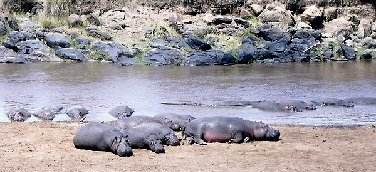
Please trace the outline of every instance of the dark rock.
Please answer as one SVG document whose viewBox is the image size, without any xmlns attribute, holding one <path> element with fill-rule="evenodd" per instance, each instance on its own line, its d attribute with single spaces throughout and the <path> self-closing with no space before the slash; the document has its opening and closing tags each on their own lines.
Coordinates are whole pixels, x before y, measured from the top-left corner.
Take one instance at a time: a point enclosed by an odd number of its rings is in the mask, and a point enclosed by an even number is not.
<svg viewBox="0 0 376 172">
<path fill-rule="evenodd" d="M 245 28 L 251 27 L 250 26 L 250 22 L 247 20 L 240 18 L 234 18 L 234 20 L 237 24 L 241 25 Z"/>
<path fill-rule="evenodd" d="M 90 28 L 86 28 L 86 31 L 88 35 L 93 37 L 98 38 L 104 41 L 107 41 L 112 40 L 112 36 L 108 33 L 100 30 L 97 28 L 92 28 L 88 27 Z"/>
<path fill-rule="evenodd" d="M 288 0 L 286 7 L 286 9 L 292 11 L 293 14 L 302 14 L 304 11 L 305 6 L 306 8 L 306 2 L 303 0 Z"/>
<path fill-rule="evenodd" d="M 16 46 L 18 50 L 18 55 L 20 55 L 28 61 L 31 62 L 50 61 L 51 59 L 54 55 L 52 51 L 41 41 L 37 40 L 25 40 L 27 41 L 22 41 L 16 44 Z"/>
<path fill-rule="evenodd" d="M 0 22 L 0 36 L 3 36 L 7 34 L 8 30 L 5 23 L 1 21 Z"/>
<path fill-rule="evenodd" d="M 31 113 L 26 110 L 26 109 L 21 108 L 19 109 L 11 110 L 11 111 L 7 113 L 7 117 L 9 118 L 11 122 L 23 122 L 27 120 L 27 119 L 31 117 Z"/>
<path fill-rule="evenodd" d="M 271 25 L 264 25 L 258 29 L 258 36 L 263 38 L 264 40 L 269 41 L 276 41 L 282 39 L 284 39 L 288 41 L 292 38 L 291 37 L 290 33 L 282 31 L 281 29 L 274 27 Z"/>
<path fill-rule="evenodd" d="M 342 53 L 345 58 L 349 60 L 355 60 L 356 58 L 356 54 L 354 48 L 348 46 L 343 44 L 342 46 L 341 44 Z"/>
<path fill-rule="evenodd" d="M 188 65 L 194 66 L 213 65 L 229 65 L 234 64 L 236 63 L 236 59 L 229 53 L 226 53 L 222 51 L 216 50 L 212 50 L 208 51 L 202 51 L 191 53 L 188 57 L 186 63 Z"/>
<path fill-rule="evenodd" d="M 217 17 L 213 19 L 211 23 L 215 25 L 224 24 L 231 24 L 233 20 L 231 18 L 225 17 Z"/>
<path fill-rule="evenodd" d="M 118 119 L 124 119 L 130 117 L 135 112 L 134 109 L 131 108 L 127 106 L 118 106 L 114 108 L 108 113 L 112 116 Z"/>
<path fill-rule="evenodd" d="M 9 29 L 10 28 L 15 31 L 19 31 L 20 28 L 19 27 L 18 22 L 14 19 L 9 19 L 8 22 Z"/>
<path fill-rule="evenodd" d="M 76 44 L 77 48 L 84 49 L 88 49 L 90 46 L 91 41 L 89 39 L 82 37 L 78 37 L 74 39 L 74 40 L 77 45 Z"/>
<path fill-rule="evenodd" d="M 86 20 L 89 21 L 87 22 L 95 26 L 100 26 L 101 24 L 100 20 L 98 19 L 99 18 L 91 14 L 90 14 L 86 16 Z"/>
<path fill-rule="evenodd" d="M 365 50 L 365 51 L 361 53 L 360 58 L 361 59 L 366 60 L 370 60 L 376 58 L 376 51 L 372 49 L 369 49 Z"/>
<path fill-rule="evenodd" d="M 82 51 L 82 50 L 77 49 L 73 48 L 61 48 L 57 50 L 56 50 L 55 54 L 59 57 L 63 59 L 72 60 L 81 62 L 85 60 L 85 56 Z"/>
<path fill-rule="evenodd" d="M 269 51 L 276 52 L 284 52 L 286 49 L 288 45 L 288 41 L 286 40 L 281 39 L 281 40 L 271 42 L 267 42 L 266 45 L 266 46 Z"/>
<path fill-rule="evenodd" d="M 252 43 L 248 42 L 244 43 L 243 43 L 239 50 L 239 55 L 238 62 L 242 64 L 246 64 L 251 63 L 255 60 L 255 53 L 256 49 Z"/>
<path fill-rule="evenodd" d="M 125 62 L 123 63 L 128 62 L 129 59 L 127 58 L 132 58 L 136 55 L 135 54 L 122 45 L 114 42 L 104 42 L 101 41 L 94 43 L 92 47 L 95 51 L 104 57 L 103 61 L 104 60 L 111 61 L 114 63 Z"/>
<path fill-rule="evenodd" d="M 145 60 L 149 63 L 157 65 L 169 65 L 174 64 L 178 65 L 182 63 L 183 61 L 183 54 L 177 49 L 170 48 L 166 47 L 162 47 L 157 49 L 151 49 L 153 50 L 149 51 L 145 57 Z"/>
<path fill-rule="evenodd" d="M 190 48 L 190 47 L 185 41 L 185 40 L 179 37 L 171 37 L 169 36 L 162 39 L 154 39 L 152 42 L 151 47 L 154 48 L 163 48 L 168 47 L 180 49 L 178 48 Z"/>
<path fill-rule="evenodd" d="M 48 33 L 45 38 L 46 42 L 46 43 L 49 47 L 56 48 L 69 48 L 71 44 L 70 45 L 70 40 L 66 35 L 59 33 Z"/>
<path fill-rule="evenodd" d="M 24 59 L 21 57 L 17 55 L 17 53 L 10 49 L 5 48 L 0 46 L 0 63 L 26 63 L 25 59 Z"/>
<path fill-rule="evenodd" d="M 301 29 L 297 31 L 296 31 L 293 36 L 293 38 L 304 39 L 309 39 L 314 38 L 316 40 L 320 40 L 321 38 L 321 32 L 313 29 Z"/>
<path fill-rule="evenodd" d="M 186 38 L 185 37 L 185 42 L 193 49 L 200 50 L 204 51 L 209 50 L 212 48 L 209 44 L 205 43 L 204 41 L 197 37 L 192 35 L 191 35 Z"/>
<path fill-rule="evenodd" d="M 18 51 L 16 44 L 22 41 L 31 40 L 35 39 L 35 35 L 32 34 L 32 33 L 24 31 L 14 31 L 9 34 L 8 39 L 7 41 L 3 43 L 5 47 L 12 49 L 16 51 Z"/>
</svg>

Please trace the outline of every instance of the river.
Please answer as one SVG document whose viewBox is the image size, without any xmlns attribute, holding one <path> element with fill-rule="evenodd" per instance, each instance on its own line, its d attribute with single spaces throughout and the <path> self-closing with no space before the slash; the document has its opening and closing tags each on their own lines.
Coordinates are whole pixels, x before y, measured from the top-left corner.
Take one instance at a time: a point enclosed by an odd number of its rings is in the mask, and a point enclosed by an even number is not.
<svg viewBox="0 0 376 172">
<path fill-rule="evenodd" d="M 145 66 L 120 67 L 112 64 L 94 63 L 76 64 L 52 63 L 19 65 L 15 64 L 0 64 L 0 122 L 8 122 L 5 112 L 15 107 L 22 107 L 34 111 L 44 106 L 55 105 L 81 105 L 90 109 L 88 120 L 97 121 L 104 121 L 114 119 L 106 113 L 113 107 L 120 105 L 128 105 L 136 109 L 134 115 L 153 115 L 166 112 L 185 114 L 190 114 L 197 117 L 208 116 L 235 116 L 275 124 L 328 125 L 363 125 L 376 123 L 376 106 L 357 106 L 349 108 L 320 107 L 314 111 L 291 113 L 275 113 L 265 112 L 249 107 L 215 107 L 183 106 L 169 106 L 160 104 L 164 102 L 191 101 L 206 104 L 216 104 L 224 101 L 239 100 L 311 100 L 321 98 L 344 98 L 364 96 L 369 97 L 376 97 L 376 63 L 368 62 L 352 62 L 348 63 L 277 64 L 259 64 L 228 66 L 210 66 L 200 67 L 166 66 L 159 67 Z M 67 120 L 66 115 L 60 115 L 54 120 Z M 32 117 L 30 121 L 37 120 Z"/>
</svg>

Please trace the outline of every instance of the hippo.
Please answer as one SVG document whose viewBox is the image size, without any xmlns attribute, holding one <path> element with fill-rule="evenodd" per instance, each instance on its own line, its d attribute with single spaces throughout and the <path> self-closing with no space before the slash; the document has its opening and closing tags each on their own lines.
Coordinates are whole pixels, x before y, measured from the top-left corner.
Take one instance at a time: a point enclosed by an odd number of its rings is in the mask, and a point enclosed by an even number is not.
<svg viewBox="0 0 376 172">
<path fill-rule="evenodd" d="M 16 109 L 12 110 L 7 113 L 7 117 L 9 118 L 11 122 L 23 122 L 27 120 L 27 119 L 31 117 L 31 113 L 25 109 L 23 108 L 19 108 L 21 109 Z"/>
<path fill-rule="evenodd" d="M 127 106 L 118 106 L 114 108 L 108 113 L 112 116 L 118 119 L 122 119 L 132 116 L 133 113 L 135 112 L 134 109 L 131 108 Z"/>
<path fill-rule="evenodd" d="M 86 118 L 86 114 L 87 115 L 89 111 L 85 108 L 81 106 L 73 106 L 69 108 L 66 111 L 67 116 L 71 118 L 71 120 L 76 121 L 82 121 Z"/>
<path fill-rule="evenodd" d="M 158 120 L 159 122 L 175 131 L 180 131 L 184 130 L 185 126 L 191 121 L 195 119 L 195 118 L 189 115 L 181 115 L 170 113 L 164 113 L 166 114 L 161 114 L 154 116 L 154 119 Z"/>
<path fill-rule="evenodd" d="M 128 136 L 129 143 L 131 147 L 136 149 L 139 148 L 143 148 L 148 149 L 156 153 L 163 153 L 165 152 L 163 144 L 164 145 L 168 145 L 175 146 L 180 145 L 180 142 L 178 138 L 173 131 L 169 128 L 159 123 L 150 122 L 146 122 L 141 124 L 134 127 L 129 128 L 122 130 L 123 133 Z"/>
<path fill-rule="evenodd" d="M 51 107 L 45 107 L 41 109 L 35 113 L 33 115 L 38 118 L 45 121 L 51 121 L 55 118 L 56 114 L 59 114 L 63 109 L 63 107 L 61 106 L 55 106 Z"/>
<path fill-rule="evenodd" d="M 310 101 L 314 104 L 318 106 L 326 106 L 343 107 L 354 107 L 354 103 L 350 101 L 338 99 L 336 98 L 326 98 L 321 100 L 316 100 Z"/>
<path fill-rule="evenodd" d="M 372 97 L 356 97 L 352 98 L 348 98 L 343 101 L 348 102 L 353 104 L 356 105 L 376 105 L 376 98 Z"/>
<path fill-rule="evenodd" d="M 78 149 L 83 149 L 97 151 L 106 151 L 111 152 L 121 157 L 131 156 L 133 153 L 131 148 L 128 142 L 127 136 L 123 134 L 120 130 L 113 127 L 109 125 L 101 123 L 88 123 L 88 124 L 78 129 L 73 139 L 74 146 Z"/>
<path fill-rule="evenodd" d="M 190 138 L 190 143 L 202 144 L 216 142 L 241 143 L 251 141 L 279 141 L 280 131 L 275 129 L 261 122 L 256 122 L 245 120 L 241 118 L 233 117 L 205 117 L 203 118 L 199 118 L 192 121 L 188 124 L 186 128 L 183 132 L 184 136 Z"/>
<path fill-rule="evenodd" d="M 120 119 L 113 121 L 111 121 L 106 123 L 116 128 L 121 129 L 125 129 L 134 127 L 139 125 L 143 123 L 151 123 L 151 122 L 155 123 L 159 123 L 161 122 L 157 120 L 152 117 L 146 116 L 132 116 L 124 119 Z"/>
<path fill-rule="evenodd" d="M 315 110 L 316 108 L 316 106 L 312 103 L 308 103 L 303 101 L 297 100 L 286 100 L 284 101 L 277 102 L 275 101 L 257 101 L 253 102 L 251 106 L 254 108 L 256 108 L 264 111 L 277 112 L 301 112 L 305 110 Z"/>
</svg>

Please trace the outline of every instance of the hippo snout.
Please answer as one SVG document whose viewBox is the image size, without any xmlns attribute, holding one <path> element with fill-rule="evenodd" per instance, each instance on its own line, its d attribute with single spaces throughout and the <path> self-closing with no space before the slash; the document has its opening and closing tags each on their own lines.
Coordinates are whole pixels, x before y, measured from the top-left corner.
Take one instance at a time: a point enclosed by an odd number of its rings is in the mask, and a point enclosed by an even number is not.
<svg viewBox="0 0 376 172">
<path fill-rule="evenodd" d="M 117 148 L 116 152 L 118 156 L 123 157 L 128 157 L 133 155 L 133 153 L 132 149 L 129 145 L 128 142 L 123 141 L 121 142 L 120 142 Z"/>
<path fill-rule="evenodd" d="M 278 141 L 280 136 L 280 131 L 275 129 L 269 129 L 266 135 L 267 140 L 272 141 Z"/>
</svg>

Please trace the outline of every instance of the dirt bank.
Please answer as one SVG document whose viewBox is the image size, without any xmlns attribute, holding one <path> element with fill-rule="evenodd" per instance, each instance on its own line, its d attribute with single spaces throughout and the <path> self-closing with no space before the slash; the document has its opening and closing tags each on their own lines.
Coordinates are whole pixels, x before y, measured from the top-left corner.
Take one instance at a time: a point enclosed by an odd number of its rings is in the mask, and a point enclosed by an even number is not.
<svg viewBox="0 0 376 172">
<path fill-rule="evenodd" d="M 120 171 L 216 171 L 316 171 L 376 171 L 375 158 L 376 146 L 375 142 L 376 137 L 375 128 L 370 127 L 346 128 L 289 127 L 285 126 L 279 127 L 282 133 L 282 140 L 278 142 L 258 142 L 238 145 L 220 144 L 210 144 L 206 146 L 193 145 L 193 146 L 168 147 L 165 154 L 158 155 L 145 150 L 135 150 L 134 156 L 129 158 L 120 158 L 110 153 L 76 150 L 72 144 L 72 138 L 77 124 L 57 123 L 25 123 L 23 124 L 0 124 L 0 159 L 1 163 L 0 171 L 95 171 L 99 172 Z"/>
</svg>

